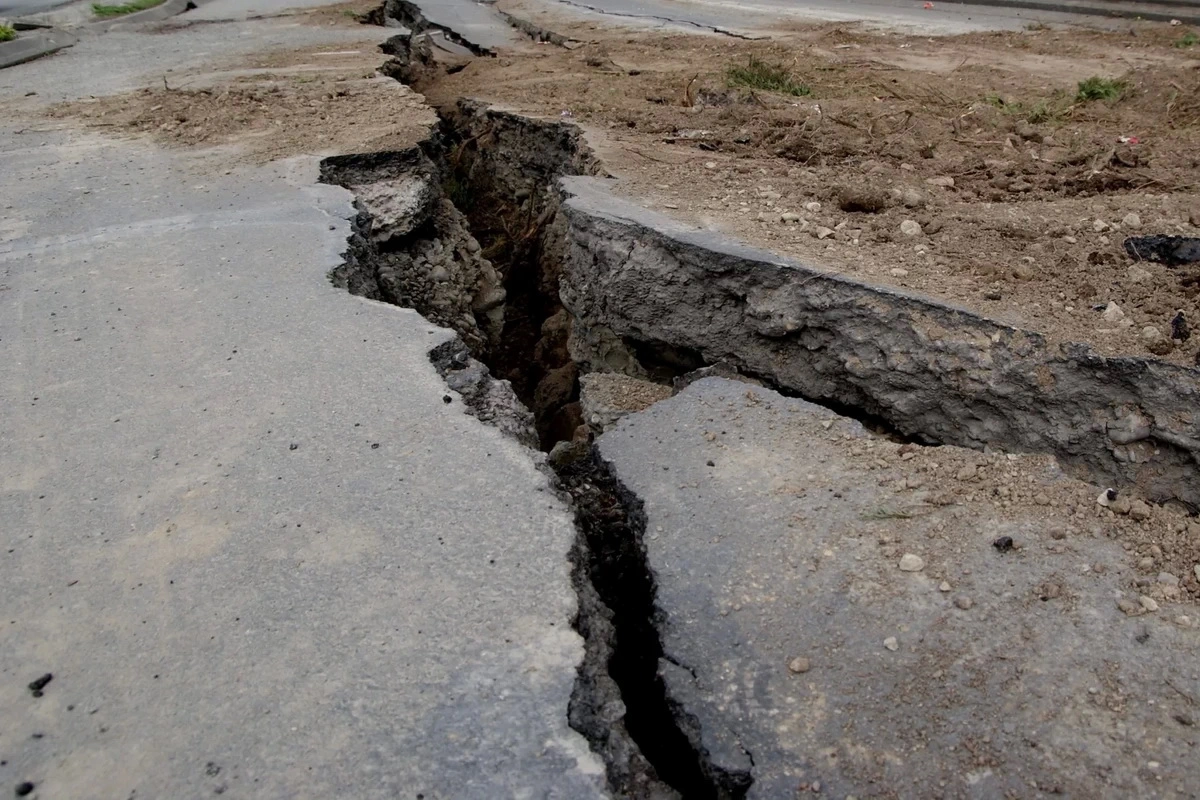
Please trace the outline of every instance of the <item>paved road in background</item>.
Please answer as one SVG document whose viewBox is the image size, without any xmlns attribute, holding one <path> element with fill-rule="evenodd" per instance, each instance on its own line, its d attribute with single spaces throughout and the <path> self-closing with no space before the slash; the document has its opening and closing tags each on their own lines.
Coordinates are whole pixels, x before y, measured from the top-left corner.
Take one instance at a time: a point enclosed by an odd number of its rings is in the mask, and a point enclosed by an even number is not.
<svg viewBox="0 0 1200 800">
<path fill-rule="evenodd" d="M 853 21 L 889 28 L 899 28 L 936 34 L 949 34 L 988 30 L 1021 30 L 1032 23 L 1057 24 L 1080 24 L 1101 27 L 1125 26 L 1128 21 L 1065 11 L 1060 12 L 988 5 L 967 5 L 936 0 L 928 10 L 920 0 L 739 0 L 560 0 L 542 0 L 545 4 L 582 13 L 602 13 L 615 19 L 642 20 L 647 24 L 752 31 L 767 35 L 787 21 L 801 22 L 814 20 Z M 1181 6 L 1170 7 L 1137 3 L 1123 3 L 1124 8 L 1153 9 L 1179 16 L 1197 15 L 1200 9 Z M 1065 9 L 1082 5 L 1078 0 L 1063 0 L 1059 4 Z"/>
<path fill-rule="evenodd" d="M 0 5 L 0 17 L 17 17 L 52 10 L 67 4 L 60 0 L 1 0 Z"/>
</svg>

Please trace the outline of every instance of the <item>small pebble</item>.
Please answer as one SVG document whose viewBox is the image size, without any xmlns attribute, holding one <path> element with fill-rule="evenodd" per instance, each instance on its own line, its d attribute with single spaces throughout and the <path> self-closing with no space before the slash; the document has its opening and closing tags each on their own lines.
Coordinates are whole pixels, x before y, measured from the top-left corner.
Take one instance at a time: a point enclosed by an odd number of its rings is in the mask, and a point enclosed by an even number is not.
<svg viewBox="0 0 1200 800">
<path fill-rule="evenodd" d="M 884 641 L 884 647 L 890 651 L 897 651 L 899 646 L 896 637 L 887 637 Z"/>
<path fill-rule="evenodd" d="M 1007 552 L 1013 549 L 1014 545 L 1014 542 L 1012 538 L 1008 536 L 1003 536 L 993 540 L 993 546 L 1000 552 Z"/>
<path fill-rule="evenodd" d="M 809 658 L 798 657 L 791 660 L 788 665 L 790 671 L 797 674 L 802 674 L 808 672 L 811 668 L 811 664 Z"/>
<path fill-rule="evenodd" d="M 901 558 L 899 564 L 899 570 L 909 572 L 916 572 L 920 571 L 924 568 L 925 564 L 923 560 L 920 556 L 910 553 L 906 553 Z"/>
<path fill-rule="evenodd" d="M 903 220 L 900 226 L 900 230 L 902 234 L 910 237 L 919 235 L 923 232 L 920 224 L 913 220 Z"/>
<path fill-rule="evenodd" d="M 1147 596 L 1143 595 L 1139 597 L 1139 604 L 1148 612 L 1155 612 L 1159 610 L 1159 605 L 1155 600 Z"/>
<path fill-rule="evenodd" d="M 948 582 L 944 581 L 939 585 L 939 591 L 944 592 L 949 592 L 952 588 Z"/>
<path fill-rule="evenodd" d="M 954 598 L 953 602 L 956 607 L 962 610 L 968 610 L 973 607 L 973 601 L 970 597 L 963 595 L 959 595 Z"/>
<path fill-rule="evenodd" d="M 1145 612 L 1139 603 L 1126 597 L 1122 597 L 1117 600 L 1117 607 L 1128 616 L 1136 616 Z"/>
</svg>

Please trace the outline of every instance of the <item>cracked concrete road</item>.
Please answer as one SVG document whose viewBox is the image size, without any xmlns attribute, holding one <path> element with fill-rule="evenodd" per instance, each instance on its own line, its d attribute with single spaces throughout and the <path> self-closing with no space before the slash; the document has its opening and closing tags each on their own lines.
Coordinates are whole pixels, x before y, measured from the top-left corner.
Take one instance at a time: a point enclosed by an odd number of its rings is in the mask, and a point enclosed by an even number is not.
<svg viewBox="0 0 1200 800">
<path fill-rule="evenodd" d="M 1113 602 L 1133 580 L 1133 564 L 1102 524 L 1064 517 L 1055 506 L 1002 507 L 987 499 L 943 495 L 956 484 L 950 465 L 979 455 L 950 447 L 913 450 L 867 433 L 860 424 L 811 404 L 742 383 L 709 377 L 604 432 L 597 444 L 621 481 L 644 503 L 646 558 L 655 575 L 663 650 L 659 671 L 673 700 L 694 720 L 691 730 L 717 770 L 754 777 L 747 798 L 798 797 L 810 791 L 832 797 L 1194 797 L 1199 773 L 1192 705 L 1200 679 L 1195 660 L 1198 631 L 1182 607 L 1130 618 Z M 994 456 L 988 467 L 1014 485 L 1029 478 L 1045 489 L 1094 495 L 1093 489 L 1023 456 Z M 1004 553 L 992 544 L 1001 535 L 1016 541 L 1017 549 Z"/>
<path fill-rule="evenodd" d="M 448 336 L 410 311 L 362 300 L 330 287 L 325 273 L 339 262 L 354 212 L 347 191 L 316 184 L 317 160 L 311 156 L 216 172 L 199 156 L 10 117 L 1 124 L 0 341 L 4 356 L 0 434 L 0 792 L 29 780 L 42 797 L 301 797 L 590 797 L 602 795 L 603 766 L 567 724 L 566 710 L 583 646 L 570 626 L 576 603 L 566 558 L 574 526 L 526 450 L 470 417 L 436 374 L 425 353 Z M 262 20 L 190 27 L 167 36 L 126 32 L 87 40 L 68 53 L 5 72 L 2 103 L 37 89 L 40 101 L 101 94 L 158 81 L 164 68 L 303 40 L 336 42 L 345 33 Z M 38 698 L 26 686 L 46 672 L 54 676 Z"/>
</svg>

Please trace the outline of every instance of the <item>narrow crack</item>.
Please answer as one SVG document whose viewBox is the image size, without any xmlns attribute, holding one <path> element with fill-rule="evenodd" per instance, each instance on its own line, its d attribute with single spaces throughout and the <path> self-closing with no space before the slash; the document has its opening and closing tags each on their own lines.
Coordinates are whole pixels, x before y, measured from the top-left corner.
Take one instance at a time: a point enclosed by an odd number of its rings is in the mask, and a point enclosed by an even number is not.
<svg viewBox="0 0 1200 800">
<path fill-rule="evenodd" d="M 558 0 L 558 2 L 571 6 L 581 8 L 601 15 L 628 18 L 653 20 L 671 24 L 693 27 L 737 39 L 751 41 L 755 41 L 767 38 L 758 36 L 750 36 L 719 27 L 690 21 L 655 15 L 611 11 L 574 0 Z"/>
</svg>

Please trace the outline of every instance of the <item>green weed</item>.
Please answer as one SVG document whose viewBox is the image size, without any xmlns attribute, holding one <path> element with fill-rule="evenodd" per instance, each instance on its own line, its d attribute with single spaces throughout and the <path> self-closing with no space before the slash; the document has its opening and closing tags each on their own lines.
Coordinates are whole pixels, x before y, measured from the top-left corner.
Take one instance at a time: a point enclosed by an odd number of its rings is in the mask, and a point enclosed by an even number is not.
<svg viewBox="0 0 1200 800">
<path fill-rule="evenodd" d="M 116 17 L 148 9 L 161 4 L 165 0 L 133 0 L 129 2 L 117 5 L 107 5 L 93 2 L 92 8 L 93 14 L 98 17 Z"/>
<path fill-rule="evenodd" d="M 1200 42 L 1200 35 L 1193 31 L 1189 31 L 1173 44 L 1175 48 L 1189 48 L 1194 46 Z"/>
<path fill-rule="evenodd" d="M 1079 83 L 1076 95 L 1076 102 L 1087 102 L 1099 100 L 1115 100 L 1120 98 L 1128 88 L 1126 83 L 1120 80 L 1093 76 Z"/>
<path fill-rule="evenodd" d="M 787 68 L 782 65 L 770 63 L 751 56 L 745 66 L 732 65 L 726 69 L 726 77 L 730 86 L 739 86 L 797 96 L 808 96 L 811 92 L 810 87 L 797 81 Z"/>
<path fill-rule="evenodd" d="M 0 42 L 4 42 L 12 40 L 16 38 L 16 31 L 12 26 L 5 24 L 0 24 Z"/>
</svg>

